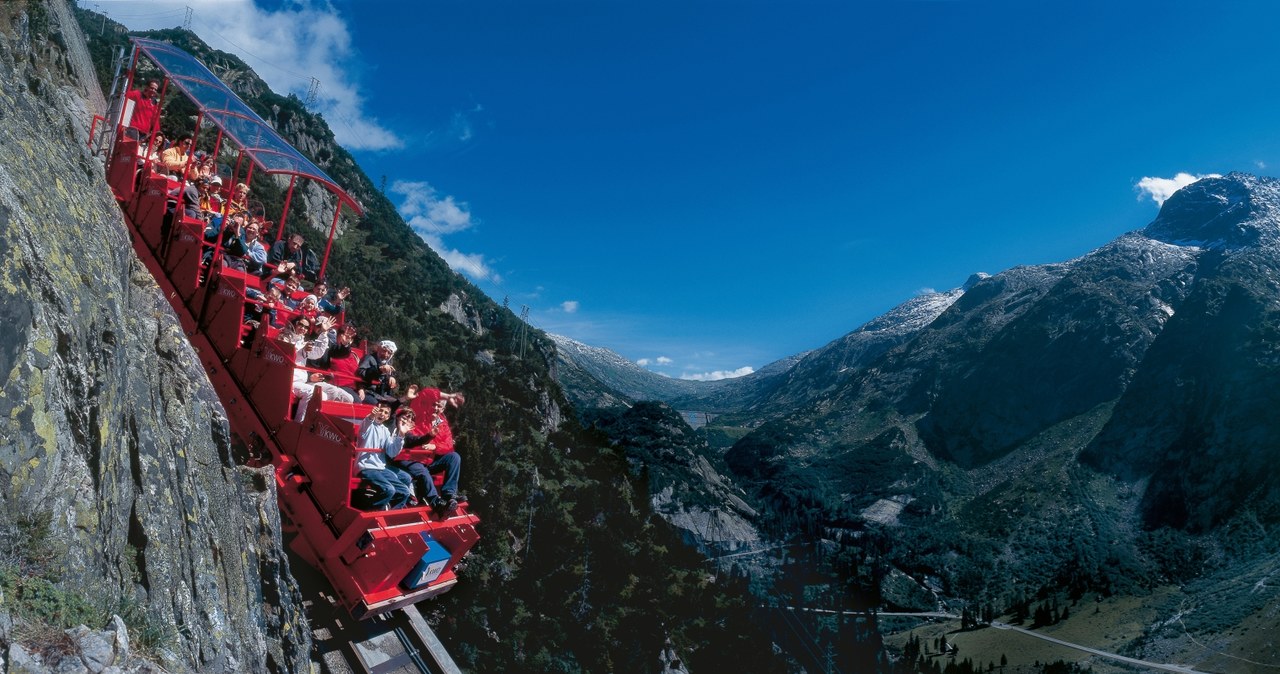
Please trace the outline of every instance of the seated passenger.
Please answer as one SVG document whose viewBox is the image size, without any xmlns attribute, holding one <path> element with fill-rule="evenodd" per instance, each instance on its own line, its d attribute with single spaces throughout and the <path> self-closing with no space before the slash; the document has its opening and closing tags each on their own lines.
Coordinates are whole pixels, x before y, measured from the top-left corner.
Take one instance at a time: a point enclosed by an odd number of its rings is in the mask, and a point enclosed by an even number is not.
<svg viewBox="0 0 1280 674">
<path fill-rule="evenodd" d="M 351 394 L 354 402 L 364 402 L 357 388 L 357 379 L 354 374 L 358 365 L 357 353 L 353 347 L 356 336 L 356 329 L 352 326 L 346 326 L 331 332 L 331 345 L 324 356 L 307 362 L 314 368 L 329 370 L 332 376 L 330 383 Z"/>
<path fill-rule="evenodd" d="M 230 198 L 227 207 L 228 212 L 239 211 L 248 211 L 248 200 L 249 188 L 247 184 L 243 183 L 237 183 L 234 187 Z"/>
<path fill-rule="evenodd" d="M 255 220 L 245 226 L 244 233 L 244 240 L 246 251 L 244 258 L 245 264 L 245 271 L 250 274 L 259 275 L 267 260 L 267 252 L 261 240 L 261 225 Z"/>
<path fill-rule="evenodd" d="M 358 447 L 362 449 L 373 449 L 378 451 L 358 452 L 356 462 L 357 476 L 373 484 L 379 494 L 372 504 L 376 509 L 401 508 L 408 502 L 411 492 L 411 480 L 408 474 L 386 463 L 388 459 L 393 459 L 402 451 L 405 441 L 405 434 L 413 428 L 412 419 L 397 419 L 396 429 L 394 433 L 384 425 L 391 416 L 391 407 L 385 403 L 377 405 L 361 423 L 358 433 Z"/>
<path fill-rule="evenodd" d="M 402 408 L 397 413 L 397 419 L 411 419 L 415 433 L 406 432 L 405 449 L 419 445 L 434 453 L 434 457 L 427 463 L 412 460 L 402 454 L 392 460 L 391 465 L 403 471 L 411 477 L 416 497 L 421 503 L 430 505 L 439 515 L 453 512 L 464 498 L 458 496 L 457 491 L 460 475 L 460 457 L 454 450 L 453 436 L 443 413 L 449 402 L 449 398 L 437 397 L 429 417 L 423 423 L 419 423 L 413 406 Z M 438 494 L 432 474 L 444 473 L 444 481 Z M 443 394 L 435 389 L 427 389 L 438 395 L 451 396 L 458 394 Z M 428 394 L 427 401 L 434 397 Z"/>
<path fill-rule="evenodd" d="M 212 178 L 216 177 L 216 166 L 213 157 L 204 151 L 195 151 L 191 166 L 191 172 L 194 176 L 211 180 Z M 221 180 L 219 177 L 217 185 L 221 186 Z"/>
<path fill-rule="evenodd" d="M 199 193 L 196 187 L 188 182 L 180 185 L 169 192 L 166 204 L 166 212 L 162 220 L 161 229 L 161 253 L 162 257 L 167 253 L 174 220 L 177 216 L 179 200 L 181 200 L 183 216 L 188 219 L 202 220 L 202 212 L 199 207 Z"/>
<path fill-rule="evenodd" d="M 227 266 L 243 271 L 246 269 L 245 260 L 247 249 L 243 236 L 244 218 L 237 216 L 228 217 L 226 227 L 220 227 L 211 223 L 205 227 L 205 240 L 218 244 L 222 250 L 222 259 Z M 208 266 L 211 262 L 215 251 L 213 247 L 205 248 L 202 261 L 203 266 Z"/>
<path fill-rule="evenodd" d="M 160 161 L 165 170 L 177 179 L 182 176 L 187 164 L 188 154 L 192 144 L 192 137 L 188 135 L 182 135 L 176 144 L 161 153 Z"/>
<path fill-rule="evenodd" d="M 201 208 L 208 213 L 211 219 L 221 220 L 223 216 L 222 201 L 219 191 L 222 183 L 220 176 L 202 174 L 197 178 L 203 185 L 201 193 Z"/>
<path fill-rule="evenodd" d="M 138 145 L 138 156 L 143 161 L 148 161 L 154 164 L 158 163 L 160 153 L 167 149 L 164 136 L 161 132 L 156 131 L 146 143 Z"/>
<path fill-rule="evenodd" d="M 304 247 L 305 240 L 301 234 L 295 233 L 285 239 L 276 242 L 271 248 L 269 255 L 269 262 L 273 263 L 286 262 L 294 262 L 294 268 L 299 272 L 309 281 L 316 282 L 319 269 L 319 264 L 314 253 Z"/>
<path fill-rule="evenodd" d="M 362 359 L 356 373 L 359 388 L 364 391 L 365 402 L 385 401 L 396 407 L 399 403 L 395 391 L 399 384 L 394 376 L 395 370 L 390 361 L 397 349 L 396 344 L 390 340 L 382 340 Z"/>
<path fill-rule="evenodd" d="M 303 280 L 301 275 L 296 268 L 289 273 L 283 276 L 283 286 L 282 293 L 286 302 L 291 308 L 296 310 L 300 308 L 304 299 L 310 295 L 302 288 Z"/>
<path fill-rule="evenodd" d="M 299 301 L 297 309 L 301 314 L 311 317 L 317 317 L 320 313 L 319 302 L 318 298 L 313 295 L 307 294 Z"/>
<path fill-rule="evenodd" d="M 335 292 L 330 292 L 327 285 L 323 280 L 312 286 L 311 294 L 317 297 L 320 311 L 340 318 L 345 311 L 344 303 L 350 294 L 350 289 L 345 287 Z"/>
<path fill-rule="evenodd" d="M 458 501 L 466 501 L 466 497 L 458 493 L 458 485 L 462 472 L 462 459 L 454 449 L 453 440 L 453 431 L 444 412 L 449 406 L 460 407 L 466 400 L 461 393 L 445 393 L 440 389 L 420 388 L 415 384 L 406 390 L 407 408 L 416 413 L 416 424 L 412 431 L 431 441 L 421 447 L 430 450 L 436 455 L 428 468 L 431 473 L 444 473 L 444 483 L 440 487 L 439 498 L 429 501 L 436 513 L 451 513 L 458 505 Z M 436 488 L 432 482 L 427 497 L 431 498 Z"/>
<path fill-rule="evenodd" d="M 266 251 L 259 239 L 260 230 L 258 225 L 253 223 L 245 225 L 245 218 L 243 213 L 228 217 L 228 225 L 222 230 L 221 243 L 223 251 L 223 260 L 227 266 L 249 274 L 257 274 L 266 258 Z M 255 289 L 246 287 L 246 296 L 251 290 L 259 299 L 262 295 Z"/>
<path fill-rule="evenodd" d="M 292 392 L 298 399 L 294 419 L 300 422 L 304 420 L 308 406 L 316 386 L 320 386 L 322 399 L 330 399 L 342 402 L 352 402 L 351 395 L 326 381 L 328 377 L 323 373 L 311 372 L 306 369 L 307 359 L 318 359 L 327 352 L 329 336 L 327 331 L 332 327 L 328 319 L 323 317 L 316 320 L 315 325 L 321 328 L 322 332 L 314 339 L 309 338 L 309 332 L 312 326 L 311 320 L 297 315 L 280 332 L 278 339 L 295 347 L 295 366 L 293 378 Z"/>
<path fill-rule="evenodd" d="M 246 288 L 246 297 L 248 301 L 245 310 L 245 323 L 261 322 L 264 316 L 267 318 L 268 324 L 274 327 L 281 327 L 277 319 L 278 315 L 277 309 L 281 307 L 281 299 L 279 289 L 273 286 L 268 286 L 263 292 L 253 288 Z"/>
<path fill-rule="evenodd" d="M 142 182 L 153 173 L 163 168 L 160 162 L 160 154 L 166 147 L 163 134 L 157 131 L 144 144 L 140 144 L 138 148 L 138 163 L 139 169 L 136 176 L 137 185 L 141 186 Z"/>
</svg>

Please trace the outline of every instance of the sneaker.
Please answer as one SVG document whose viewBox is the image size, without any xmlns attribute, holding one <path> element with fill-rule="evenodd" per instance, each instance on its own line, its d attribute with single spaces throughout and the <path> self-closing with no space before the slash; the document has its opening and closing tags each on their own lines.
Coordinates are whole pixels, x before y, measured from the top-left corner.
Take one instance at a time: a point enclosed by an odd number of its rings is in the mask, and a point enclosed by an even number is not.
<svg viewBox="0 0 1280 674">
<path fill-rule="evenodd" d="M 452 498 L 436 497 L 432 502 L 432 508 L 437 515 L 441 515 L 453 512 L 458 508 L 458 501 Z"/>
</svg>

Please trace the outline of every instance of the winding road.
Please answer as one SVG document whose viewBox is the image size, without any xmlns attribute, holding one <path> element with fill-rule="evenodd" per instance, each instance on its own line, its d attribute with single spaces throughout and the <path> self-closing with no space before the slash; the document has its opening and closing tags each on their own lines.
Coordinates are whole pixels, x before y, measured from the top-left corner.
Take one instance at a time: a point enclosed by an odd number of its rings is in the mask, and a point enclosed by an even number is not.
<svg viewBox="0 0 1280 674">
<path fill-rule="evenodd" d="M 1000 622 L 994 621 L 989 625 L 995 629 L 1015 631 L 1060 645 L 1129 664 L 1155 669 L 1186 674 L 1208 674 L 1184 665 L 1159 663 L 1137 659 L 1110 652 L 1105 651 L 1051 637 L 1034 631 Z"/>
<path fill-rule="evenodd" d="M 989 626 L 994 629 L 1013 631 L 1101 657 L 1143 667 L 1182 674 L 1211 674 L 1185 665 L 1159 663 L 1134 658 L 1051 637 L 1038 632 L 993 620 Z M 936 618 L 952 620 L 959 620 L 962 616 L 940 611 L 930 612 L 874 612 L 877 617 L 903 617 Z M 852 615 L 865 615 L 857 612 L 801 607 L 779 607 L 804 612 L 836 614 L 841 613 Z"/>
</svg>

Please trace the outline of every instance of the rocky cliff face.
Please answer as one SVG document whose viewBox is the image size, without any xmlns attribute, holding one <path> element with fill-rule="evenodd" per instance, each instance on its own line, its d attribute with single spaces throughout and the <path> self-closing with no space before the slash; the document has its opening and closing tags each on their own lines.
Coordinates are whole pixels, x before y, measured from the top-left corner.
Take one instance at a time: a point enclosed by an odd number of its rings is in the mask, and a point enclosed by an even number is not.
<svg viewBox="0 0 1280 674">
<path fill-rule="evenodd" d="M 1280 424 L 1273 412 L 1280 403 L 1275 383 L 1280 373 L 1280 310 L 1276 303 L 1280 282 L 1280 181 L 1233 173 L 1223 178 L 1203 180 L 1175 193 L 1143 235 L 1176 244 L 1196 260 L 1193 276 L 1188 276 L 1176 302 L 1169 300 L 1161 332 L 1134 371 L 1109 423 L 1084 452 L 1084 461 L 1131 480 L 1148 480 L 1141 508 L 1148 526 L 1166 525 L 1204 532 L 1243 512 L 1255 513 L 1264 523 L 1280 522 L 1280 470 L 1273 461 Z"/>
<path fill-rule="evenodd" d="M 75 52 L 84 41 L 61 1 L 4 3 L 0 8 L 0 300 L 0 475 L 6 486 L 0 499 L 0 519 L 9 530 L 18 522 L 36 522 L 61 574 L 61 585 L 95 601 L 134 600 L 161 624 L 173 625 L 173 639 L 160 645 L 159 656 L 174 670 L 253 671 L 305 669 L 310 640 L 281 543 L 272 482 L 264 475 L 235 467 L 225 415 L 165 300 L 132 251 L 123 222 L 102 177 L 102 165 L 84 147 L 89 122 L 83 95 L 94 87 Z M 11 596 L 3 608 L 21 613 Z"/>
</svg>

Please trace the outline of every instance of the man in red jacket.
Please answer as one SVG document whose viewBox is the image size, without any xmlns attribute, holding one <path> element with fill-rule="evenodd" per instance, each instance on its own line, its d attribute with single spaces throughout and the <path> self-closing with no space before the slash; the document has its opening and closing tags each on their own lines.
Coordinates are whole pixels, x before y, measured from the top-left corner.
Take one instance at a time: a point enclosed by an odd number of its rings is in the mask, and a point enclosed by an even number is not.
<svg viewBox="0 0 1280 674">
<path fill-rule="evenodd" d="M 431 439 L 421 448 L 432 452 L 433 456 L 427 464 L 402 458 L 391 463 L 411 475 L 420 497 L 426 500 L 437 513 L 448 513 L 456 510 L 460 502 L 466 499 L 457 493 L 460 476 L 460 457 L 455 450 L 453 435 L 443 411 L 450 405 L 459 406 L 466 401 L 462 394 L 442 392 L 438 389 L 410 386 L 406 395 L 409 410 L 414 413 L 415 423 L 413 435 Z M 444 473 L 444 481 L 438 493 L 431 476 L 437 473 Z"/>
<path fill-rule="evenodd" d="M 151 80 L 143 88 L 130 91 L 126 94 L 126 99 L 134 103 L 133 111 L 128 126 L 135 130 L 136 137 L 145 138 L 152 132 L 158 113 L 158 105 L 157 101 L 159 86 L 157 81 Z"/>
</svg>

